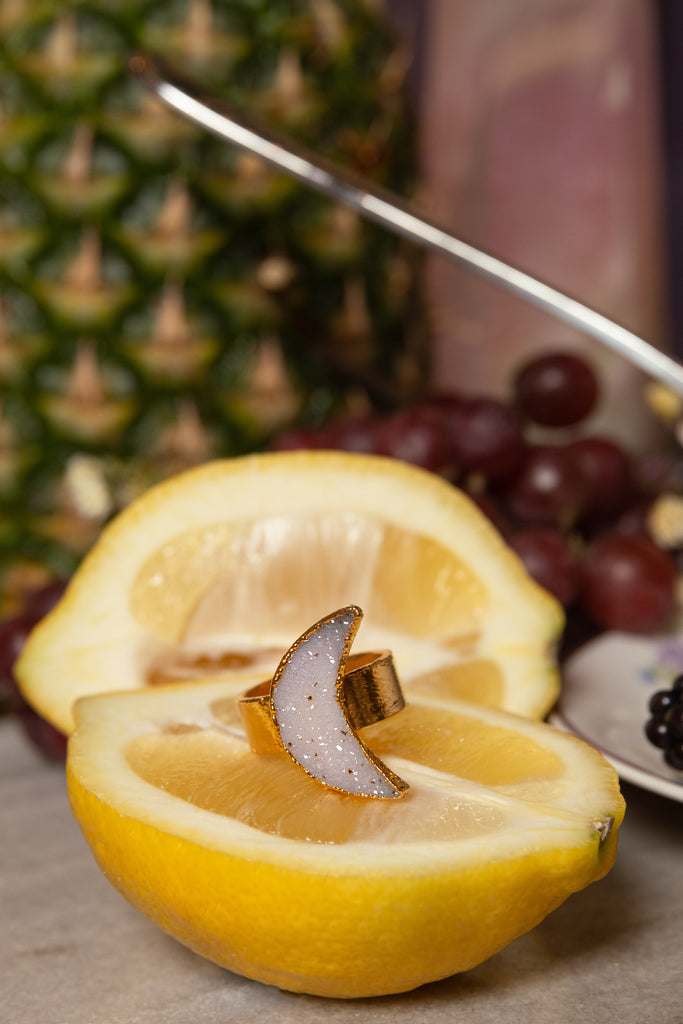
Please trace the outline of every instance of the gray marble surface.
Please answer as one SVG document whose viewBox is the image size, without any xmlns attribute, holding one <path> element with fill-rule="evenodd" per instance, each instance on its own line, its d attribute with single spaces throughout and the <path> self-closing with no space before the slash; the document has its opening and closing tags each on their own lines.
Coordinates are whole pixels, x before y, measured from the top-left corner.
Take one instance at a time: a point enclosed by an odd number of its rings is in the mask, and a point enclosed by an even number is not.
<svg viewBox="0 0 683 1024">
<path fill-rule="evenodd" d="M 536 929 L 475 970 L 400 996 L 347 1002 L 294 995 L 242 979 L 200 959 L 161 932 L 126 903 L 101 876 L 68 810 L 62 768 L 44 762 L 28 745 L 12 723 L 0 723 L 0 1019 L 15 1024 L 307 1024 L 363 1021 L 369 1024 L 428 1024 L 464 1022 L 475 1024 L 683 1024 L 683 804 L 624 786 L 628 809 L 616 865 L 605 879 L 574 896 Z"/>
</svg>

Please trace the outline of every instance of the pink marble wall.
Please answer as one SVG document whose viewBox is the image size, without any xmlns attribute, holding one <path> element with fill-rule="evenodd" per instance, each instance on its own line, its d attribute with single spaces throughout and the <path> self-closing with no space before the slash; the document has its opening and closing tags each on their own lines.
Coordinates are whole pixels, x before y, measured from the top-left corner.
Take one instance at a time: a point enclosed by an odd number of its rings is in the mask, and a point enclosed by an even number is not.
<svg viewBox="0 0 683 1024">
<path fill-rule="evenodd" d="M 424 190 L 423 208 L 455 233 L 600 310 L 660 346 L 667 346 L 663 293 L 662 152 L 654 3 L 644 0 L 431 0 L 420 95 Z M 535 351 L 567 346 L 590 352 L 602 373 L 606 393 L 594 425 L 639 445 L 648 431 L 640 375 L 597 343 L 440 257 L 430 257 L 427 282 L 434 334 L 433 378 L 442 385 L 504 395 L 515 365 Z"/>
</svg>

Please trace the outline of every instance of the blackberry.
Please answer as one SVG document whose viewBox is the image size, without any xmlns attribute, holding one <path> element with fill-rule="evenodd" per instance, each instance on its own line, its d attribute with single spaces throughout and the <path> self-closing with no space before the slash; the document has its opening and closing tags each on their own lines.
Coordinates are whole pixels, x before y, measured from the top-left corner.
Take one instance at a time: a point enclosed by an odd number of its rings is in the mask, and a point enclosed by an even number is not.
<svg viewBox="0 0 683 1024">
<path fill-rule="evenodd" d="M 650 716 L 645 725 L 645 734 L 649 742 L 662 750 L 664 760 L 669 767 L 683 772 L 683 673 L 676 677 L 668 690 L 659 690 L 651 696 L 648 706 Z"/>
</svg>

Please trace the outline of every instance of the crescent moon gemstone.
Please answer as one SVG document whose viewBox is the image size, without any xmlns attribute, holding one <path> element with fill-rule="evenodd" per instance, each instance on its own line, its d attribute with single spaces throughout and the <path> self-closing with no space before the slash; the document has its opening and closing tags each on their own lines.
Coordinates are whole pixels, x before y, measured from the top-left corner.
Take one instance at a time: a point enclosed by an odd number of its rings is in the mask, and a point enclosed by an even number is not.
<svg viewBox="0 0 683 1024">
<path fill-rule="evenodd" d="M 322 619 L 303 634 L 285 654 L 273 678 L 271 689 L 271 712 L 284 749 L 292 759 L 309 774 L 331 788 L 363 797 L 397 798 L 409 787 L 368 749 L 349 720 L 344 689 L 345 668 L 351 645 L 361 621 L 362 612 L 357 606 L 349 606 Z"/>
</svg>

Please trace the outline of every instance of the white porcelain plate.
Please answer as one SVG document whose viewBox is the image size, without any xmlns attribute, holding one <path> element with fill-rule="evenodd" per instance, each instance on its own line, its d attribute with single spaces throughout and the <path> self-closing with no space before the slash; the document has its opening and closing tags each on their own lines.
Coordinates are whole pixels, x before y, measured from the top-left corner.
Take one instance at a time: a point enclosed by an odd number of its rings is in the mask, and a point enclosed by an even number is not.
<svg viewBox="0 0 683 1024">
<path fill-rule="evenodd" d="M 553 724 L 577 735 L 602 752 L 626 781 L 664 796 L 683 802 L 683 773 L 668 768 L 663 760 L 661 751 L 648 742 L 643 730 L 648 716 L 648 699 L 656 690 L 668 688 L 676 675 L 683 672 L 683 633 L 645 638 L 628 634 L 609 632 L 588 643 L 569 658 L 563 669 L 562 697 L 549 719 Z"/>
</svg>

